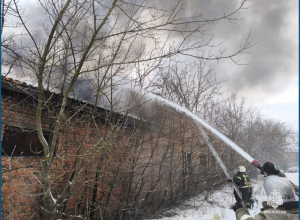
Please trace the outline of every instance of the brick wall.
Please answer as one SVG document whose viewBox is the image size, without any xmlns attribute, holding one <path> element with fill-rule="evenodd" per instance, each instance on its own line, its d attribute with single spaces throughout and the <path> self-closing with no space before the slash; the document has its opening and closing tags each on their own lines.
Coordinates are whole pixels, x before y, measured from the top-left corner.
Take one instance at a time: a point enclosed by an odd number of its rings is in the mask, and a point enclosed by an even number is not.
<svg viewBox="0 0 300 220">
<path fill-rule="evenodd" d="M 120 219 L 137 218 L 138 212 L 152 212 L 187 195 L 191 195 L 192 190 L 198 192 L 206 188 L 199 181 L 205 173 L 200 173 L 202 167 L 199 155 L 208 155 L 194 123 L 182 115 L 169 111 L 162 112 L 159 108 L 155 108 L 160 117 L 151 125 L 152 129 L 142 128 L 125 128 L 115 123 L 103 122 L 93 120 L 83 113 L 66 122 L 60 131 L 56 151 L 56 157 L 53 162 L 51 172 L 51 192 L 55 199 L 61 198 L 61 206 L 58 211 L 71 215 L 92 216 L 89 212 L 94 208 L 97 216 L 101 215 L 108 219 Z M 18 157 L 2 156 L 2 219 L 40 219 L 39 212 L 39 202 L 41 187 L 41 157 Z M 23 94 L 9 90 L 2 90 L 2 139 L 5 125 L 35 129 L 35 100 Z M 192 172 L 185 173 L 184 155 L 185 151 L 193 152 L 191 164 Z M 43 114 L 43 127 L 51 130 L 51 122 L 50 117 L 45 110 Z"/>
</svg>

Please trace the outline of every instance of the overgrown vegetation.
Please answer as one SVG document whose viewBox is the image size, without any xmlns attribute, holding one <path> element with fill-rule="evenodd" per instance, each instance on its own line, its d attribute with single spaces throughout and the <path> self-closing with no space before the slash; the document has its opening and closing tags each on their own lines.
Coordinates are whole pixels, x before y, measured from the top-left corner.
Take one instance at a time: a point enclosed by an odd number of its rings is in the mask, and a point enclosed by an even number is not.
<svg viewBox="0 0 300 220">
<path fill-rule="evenodd" d="M 8 86 L 2 96 L 2 108 L 7 116 L 3 124 L 35 131 L 42 146 L 43 156 L 33 158 L 6 156 L 2 170 L 3 184 L 9 192 L 9 186 L 18 185 L 20 191 L 11 191 L 7 196 L 20 196 L 26 201 L 32 201 L 31 219 L 140 219 L 164 207 L 175 204 L 204 190 L 212 190 L 223 182 L 222 173 L 206 146 L 194 123 L 183 115 L 158 103 L 149 103 L 142 91 L 152 91 L 189 109 L 216 127 L 257 159 L 277 161 L 279 153 L 292 141 L 293 133 L 281 123 L 264 119 L 259 113 L 245 107 L 244 102 L 239 102 L 236 95 L 222 101 L 221 81 L 216 80 L 215 70 L 206 63 L 213 60 L 230 59 L 234 62 L 237 55 L 248 50 L 252 45 L 250 36 L 246 36 L 240 48 L 231 54 L 227 54 L 222 51 L 212 55 L 198 52 L 211 50 L 212 35 L 207 36 L 205 27 L 219 20 L 237 20 L 234 14 L 245 7 L 245 0 L 233 11 L 209 20 L 202 14 L 188 17 L 183 11 L 183 1 L 173 2 L 165 8 L 160 8 L 151 1 L 127 1 L 122 0 L 104 1 L 91 0 L 39 1 L 38 10 L 43 12 L 38 19 L 44 22 L 34 26 L 25 15 L 26 7 L 16 0 L 2 0 L 2 83 Z M 242 159 L 212 135 L 208 133 L 211 141 L 232 170 Z M 12 218 L 22 212 L 18 206 L 2 208 L 2 217 Z M 51 133 L 48 141 L 43 134 L 46 130 Z M 36 120 L 25 120 L 33 113 Z M 29 174 L 25 178 L 21 171 L 25 169 Z M 19 80 L 12 82 L 8 78 Z"/>
</svg>

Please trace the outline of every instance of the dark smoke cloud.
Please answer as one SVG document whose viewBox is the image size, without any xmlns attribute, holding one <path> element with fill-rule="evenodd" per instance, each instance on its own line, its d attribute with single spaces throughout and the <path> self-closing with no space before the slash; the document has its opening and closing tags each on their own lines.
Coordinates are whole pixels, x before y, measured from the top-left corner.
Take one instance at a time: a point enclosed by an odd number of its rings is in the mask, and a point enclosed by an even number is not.
<svg viewBox="0 0 300 220">
<path fill-rule="evenodd" d="M 235 42 L 243 42 L 247 33 L 251 27 L 251 38 L 258 44 L 250 49 L 251 54 L 242 57 L 241 62 L 246 63 L 251 63 L 251 65 L 241 66 L 236 66 L 225 62 L 226 69 L 222 74 L 225 74 L 231 78 L 229 82 L 229 87 L 235 90 L 244 92 L 249 91 L 253 92 L 259 90 L 271 93 L 278 91 L 293 78 L 297 77 L 298 73 L 297 68 L 298 53 L 297 35 L 293 38 L 289 39 L 290 36 L 287 28 L 290 23 L 288 19 L 289 14 L 297 12 L 298 2 L 276 1 L 251 1 L 257 3 L 254 7 L 246 11 L 244 20 L 240 22 L 235 26 L 227 25 L 230 31 L 226 33 L 235 33 L 231 39 L 229 35 L 224 37 L 229 37 L 228 44 L 233 46 Z M 214 30 L 218 33 L 224 28 L 219 29 L 217 24 Z M 275 86 L 280 82 L 282 87 Z M 297 29 L 296 25 L 294 28 Z"/>
<path fill-rule="evenodd" d="M 262 91 L 273 92 L 279 88 L 275 86 L 279 81 L 283 85 L 287 84 L 289 80 L 298 75 L 297 71 L 298 51 L 298 39 L 290 38 L 287 27 L 289 26 L 291 21 L 289 21 L 291 13 L 297 15 L 298 7 L 298 1 L 274 0 L 248 0 L 244 7 L 254 6 L 241 11 L 233 17 L 244 18 L 232 23 L 229 20 L 216 22 L 205 27 L 210 34 L 214 34 L 215 38 L 213 42 L 216 44 L 222 42 L 221 49 L 227 49 L 228 54 L 235 51 L 246 39 L 251 28 L 251 39 L 258 44 L 250 49 L 251 54 L 242 55 L 236 58 L 242 63 L 251 63 L 251 65 L 239 66 L 235 65 L 229 60 L 221 61 L 219 65 L 219 74 L 221 78 L 230 78 L 227 85 L 232 90 L 244 92 L 247 91 Z M 182 3 L 182 10 L 178 16 L 191 16 L 203 13 L 203 18 L 211 19 L 222 16 L 224 12 L 229 13 L 236 9 L 242 0 L 185 0 L 180 3 Z M 40 36 L 41 40 L 44 37 L 43 32 L 38 31 L 37 27 L 41 28 L 47 18 L 43 11 L 35 4 L 30 2 L 26 4 L 26 13 L 28 24 L 31 28 L 37 30 L 33 33 Z M 150 0 L 149 4 L 165 9 L 169 9 L 175 6 L 176 1 L 172 0 Z M 187 29 L 195 26 L 191 24 L 183 27 Z M 110 5 L 111 1 L 106 0 L 105 4 Z M 142 0 L 135 0 L 131 2 L 139 3 Z M 171 37 L 180 37 L 175 34 Z M 297 29 L 297 23 L 294 28 Z"/>
<path fill-rule="evenodd" d="M 298 51 L 298 39 L 296 33 L 291 40 L 287 28 L 290 24 L 291 13 L 298 17 L 298 1 L 286 1 L 282 0 L 274 1 L 248 0 L 245 6 L 249 9 L 243 9 L 233 17 L 242 19 L 232 23 L 227 20 L 219 21 L 206 27 L 209 33 L 215 35 L 214 44 L 222 42 L 221 49 L 227 49 L 228 53 L 233 53 L 240 45 L 244 43 L 251 29 L 251 36 L 252 42 L 257 44 L 249 50 L 250 54 L 238 56 L 236 60 L 243 64 L 252 64 L 250 65 L 238 66 L 229 60 L 219 62 L 219 72 L 220 78 L 230 78 L 227 85 L 229 89 L 246 93 L 246 91 L 263 91 L 271 93 L 280 89 L 276 86 L 280 81 L 283 86 L 298 75 L 297 69 Z M 204 18 L 211 19 L 222 16 L 223 12 L 229 13 L 238 7 L 241 1 L 239 0 L 226 0 L 222 1 L 216 0 L 187 0 L 183 2 L 183 10 L 180 15 L 192 16 L 203 12 Z M 166 9 L 174 6 L 174 1 L 165 1 L 155 0 L 153 4 Z M 299 27 L 295 23 L 294 30 Z M 190 28 L 186 25 L 185 28 Z"/>
</svg>

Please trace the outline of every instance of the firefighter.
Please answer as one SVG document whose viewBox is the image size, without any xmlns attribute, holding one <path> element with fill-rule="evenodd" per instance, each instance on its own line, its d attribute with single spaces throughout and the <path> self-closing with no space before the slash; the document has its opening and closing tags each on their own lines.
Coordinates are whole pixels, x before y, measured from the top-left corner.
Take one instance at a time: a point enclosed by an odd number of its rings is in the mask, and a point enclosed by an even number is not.
<svg viewBox="0 0 300 220">
<path fill-rule="evenodd" d="M 239 220 L 299 220 L 299 200 L 294 188 L 290 182 L 285 179 L 280 177 L 276 175 L 268 175 L 265 180 L 263 185 L 269 200 L 262 203 L 263 207 L 261 210 L 261 212 L 256 215 L 255 218 L 251 217 L 249 211 L 240 204 L 236 204 L 233 208 L 236 214 L 236 219 Z"/>
<path fill-rule="evenodd" d="M 265 162 L 267 163 L 264 163 L 261 170 L 261 174 L 266 173 L 268 177 L 269 176 L 276 175 L 290 182 L 294 188 L 296 195 L 299 196 L 299 186 L 296 185 L 288 179 L 284 173 L 279 170 L 276 169 L 273 163 L 269 162 Z"/>
<path fill-rule="evenodd" d="M 249 178 L 247 173 L 246 172 L 246 168 L 243 166 L 239 166 L 239 171 L 233 176 L 232 180 L 230 179 L 228 179 L 229 183 L 233 181 L 238 187 L 239 188 L 242 195 L 242 198 L 247 208 L 251 208 L 253 205 L 254 201 L 252 197 L 252 186 Z M 235 189 L 234 191 L 234 195 L 236 200 L 236 204 L 242 204 L 242 202 Z"/>
</svg>

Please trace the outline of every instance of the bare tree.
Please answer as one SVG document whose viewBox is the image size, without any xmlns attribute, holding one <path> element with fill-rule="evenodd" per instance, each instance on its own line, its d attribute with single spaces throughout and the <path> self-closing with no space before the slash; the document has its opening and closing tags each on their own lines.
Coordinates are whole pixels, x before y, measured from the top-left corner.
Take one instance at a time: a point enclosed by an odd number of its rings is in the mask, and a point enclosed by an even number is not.
<svg viewBox="0 0 300 220">
<path fill-rule="evenodd" d="M 111 112 L 121 112 L 125 115 L 129 112 L 132 106 L 128 104 L 121 105 L 123 98 L 116 98 L 117 88 L 125 83 L 122 79 L 130 75 L 139 83 L 157 67 L 171 57 L 176 55 L 208 60 L 232 59 L 252 46 L 249 36 L 237 51 L 230 54 L 222 52 L 208 55 L 202 52 L 212 47 L 212 37 L 204 38 L 204 26 L 222 19 L 226 20 L 235 19 L 235 14 L 246 5 L 243 0 L 237 9 L 229 13 L 225 13 L 220 17 L 208 20 L 202 13 L 196 16 L 186 17 L 182 15 L 182 1 L 178 1 L 171 9 L 160 8 L 152 5 L 150 1 L 139 1 L 135 2 L 119 0 L 105 1 L 73 1 L 69 0 L 61 1 L 39 1 L 39 8 L 46 16 L 43 25 L 32 27 L 23 13 L 27 8 L 22 9 L 18 4 L 17 0 L 7 1 L 3 0 L 2 27 L 2 66 L 7 67 L 2 74 L 22 80 L 23 76 L 30 77 L 31 83 L 38 88 L 35 94 L 24 91 L 36 101 L 36 130 L 43 147 L 44 156 L 41 165 L 41 178 L 40 215 L 49 219 L 55 219 L 69 193 L 71 183 L 76 180 L 81 183 L 84 179 L 82 173 L 87 172 L 85 168 L 93 162 L 85 156 L 94 154 L 94 150 L 103 154 L 108 154 L 112 141 L 96 138 L 87 152 L 81 152 L 80 145 L 73 161 L 73 166 L 68 178 L 61 182 L 63 186 L 61 192 L 53 196 L 53 170 L 62 157 L 54 157 L 56 151 L 60 146 L 63 151 L 67 145 L 66 141 L 59 138 L 62 130 L 69 128 L 70 124 L 82 124 L 81 118 L 84 114 L 83 110 L 90 104 L 94 105 L 94 110 L 84 110 L 91 113 L 87 118 L 92 126 L 87 127 L 100 132 L 95 116 L 100 117 L 96 109 L 97 106 L 109 108 L 110 112 L 104 119 L 110 122 L 115 120 Z M 208 73 L 205 80 L 212 83 L 203 97 L 195 97 L 195 100 L 184 100 L 198 112 L 198 103 L 201 98 L 209 100 L 218 87 Z M 47 141 L 43 132 L 45 125 L 44 118 L 46 114 L 49 119 L 51 138 Z M 10 15 L 14 16 L 12 22 L 16 22 L 18 26 L 9 27 L 5 25 Z M 120 127 L 114 128 L 111 124 L 112 134 L 119 134 Z M 144 67 L 143 71 L 133 72 L 137 64 Z M 53 93 L 60 93 L 59 97 L 53 102 Z M 193 89 L 197 89 L 198 84 L 204 82 L 199 78 Z M 70 101 L 70 98 L 85 102 L 85 104 Z M 189 91 L 180 91 L 179 87 L 172 87 L 179 90 L 181 96 Z M 172 37 L 174 33 L 181 36 L 174 41 Z M 95 172 L 100 172 L 103 168 L 100 163 Z M 86 138 L 81 138 L 80 143 L 85 146 Z M 109 196 L 114 187 L 113 183 L 109 188 Z M 119 177 L 110 173 L 112 179 Z M 114 163 L 117 167 L 123 163 L 119 162 Z M 100 176 L 95 175 L 96 183 Z M 99 161 L 104 159 L 95 155 Z M 204 94 L 198 90 L 197 95 Z M 90 186 L 85 186 L 88 192 Z M 23 34 L 18 35 L 20 29 Z M 190 28 L 185 28 L 188 23 Z"/>
<path fill-rule="evenodd" d="M 265 119 L 261 116 L 259 116 L 245 127 L 243 130 L 243 140 L 245 148 L 250 152 L 253 157 L 257 158 L 262 161 L 271 161 L 277 165 L 282 166 L 285 164 L 286 156 L 286 151 L 288 147 L 292 145 L 294 133 L 293 130 L 283 123 L 276 121 L 273 119 Z"/>
<path fill-rule="evenodd" d="M 214 66 L 210 66 L 206 60 L 200 60 L 192 63 L 186 62 L 178 62 L 174 64 L 164 68 L 162 67 L 158 73 L 155 81 L 153 85 L 159 93 L 167 99 L 175 102 L 187 108 L 193 112 L 204 117 L 210 106 L 214 101 L 221 93 L 220 88 L 222 81 L 217 80 L 216 73 Z"/>
<path fill-rule="evenodd" d="M 237 93 L 232 93 L 230 97 L 222 102 L 214 106 L 211 112 L 212 112 L 210 121 L 224 134 L 236 143 L 253 157 L 261 162 L 272 161 L 275 163 L 282 164 L 282 160 L 285 156 L 284 151 L 292 143 L 293 131 L 284 124 L 273 119 L 269 119 L 261 114 L 257 109 L 247 106 L 245 98 L 239 98 Z M 226 152 L 229 166 L 232 171 L 238 164 L 244 163 L 243 164 L 247 163 L 245 159 L 235 152 L 229 149 Z M 249 163 L 249 167 L 251 174 L 256 173 L 254 168 Z"/>
</svg>

